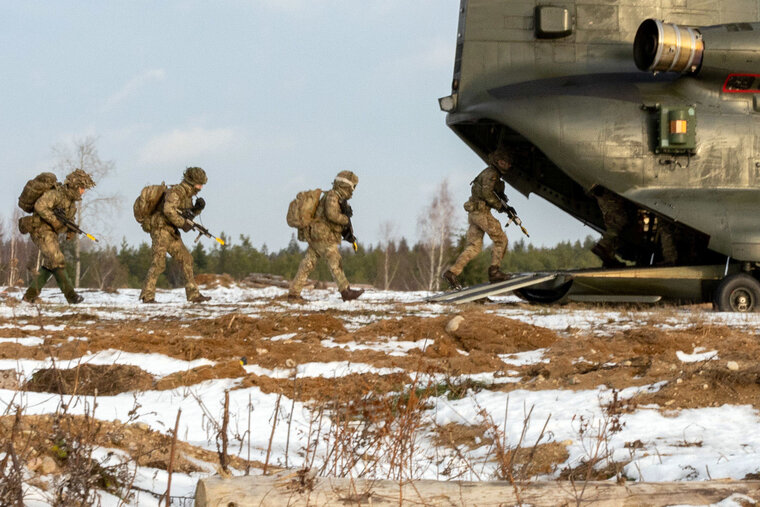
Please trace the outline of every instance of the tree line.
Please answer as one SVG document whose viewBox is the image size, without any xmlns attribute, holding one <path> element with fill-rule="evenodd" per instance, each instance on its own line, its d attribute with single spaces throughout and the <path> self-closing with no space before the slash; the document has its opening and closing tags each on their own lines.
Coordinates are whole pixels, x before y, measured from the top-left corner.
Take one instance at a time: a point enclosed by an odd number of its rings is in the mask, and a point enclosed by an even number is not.
<svg viewBox="0 0 760 507">
<path fill-rule="evenodd" d="M 445 283 L 440 278 L 441 272 L 454 261 L 465 245 L 465 235 L 458 233 L 455 221 L 458 204 L 454 201 L 446 179 L 437 186 L 432 198 L 420 211 L 417 226 L 417 239 L 413 244 L 404 238 L 395 238 L 393 223 L 380 223 L 381 243 L 361 245 L 356 253 L 347 245 L 342 251 L 344 270 L 352 285 L 370 285 L 380 289 L 399 290 L 440 290 Z M 118 247 L 113 245 L 100 246 L 77 239 L 62 243 L 68 271 L 75 286 L 107 290 L 128 287 L 141 287 L 152 260 L 151 246 L 145 242 L 133 247 L 124 240 Z M 289 280 L 295 275 L 305 250 L 293 236 L 287 246 L 276 252 L 254 247 L 249 236 L 242 235 L 235 239 L 222 235 L 226 245 L 214 244 L 210 250 L 200 241 L 191 250 L 196 274 L 227 274 L 239 281 L 252 273 L 279 275 Z M 595 242 L 590 235 L 582 242 L 562 242 L 552 247 L 533 247 L 520 239 L 513 243 L 501 266 L 506 272 L 519 272 L 596 267 L 602 264 L 590 251 Z M 19 234 L 16 224 L 22 212 L 16 208 L 9 222 L 0 220 L 0 285 L 27 285 L 39 270 L 41 260 L 37 249 L 27 237 Z M 115 163 L 100 159 L 94 137 L 73 141 L 73 145 L 54 146 L 53 152 L 57 161 L 54 169 L 60 174 L 65 174 L 76 168 L 82 168 L 98 182 L 114 173 Z M 110 216 L 120 209 L 121 196 L 100 194 L 97 186 L 78 204 L 77 225 L 96 234 Z M 486 282 L 491 253 L 488 247 L 469 263 L 459 278 L 466 285 Z M 157 285 L 164 288 L 184 286 L 180 267 L 169 256 L 166 270 Z M 320 262 L 311 277 L 318 281 L 330 281 L 331 277 L 326 263 Z"/>
<path fill-rule="evenodd" d="M 379 289 L 402 290 L 427 290 L 440 288 L 437 270 L 433 275 L 436 280 L 431 280 L 429 265 L 430 249 L 422 240 L 411 245 L 403 238 L 374 245 L 360 245 L 356 253 L 348 246 L 341 249 L 345 273 L 353 285 L 367 284 Z M 242 235 L 236 240 L 221 234 L 226 244 L 221 247 L 216 243 L 210 248 L 198 241 L 191 250 L 196 274 L 226 274 L 239 281 L 252 273 L 280 275 L 289 280 L 295 275 L 305 250 L 294 236 L 285 248 L 271 252 L 264 246 L 256 249 L 248 236 Z M 127 287 L 140 288 L 151 262 L 152 252 L 149 244 L 145 242 L 133 247 L 124 240 L 119 247 L 111 245 L 99 247 L 84 242 L 79 253 L 81 266 L 80 286 L 108 290 Z M 552 247 L 537 247 L 527 244 L 521 239 L 513 243 L 501 266 L 505 271 L 516 272 L 595 267 L 601 264 L 590 251 L 595 239 L 590 236 L 583 241 L 562 242 Z M 26 237 L 17 237 L 7 231 L 0 231 L 0 285 L 26 285 L 34 275 L 39 263 L 37 249 Z M 462 282 L 469 285 L 487 281 L 487 269 L 490 263 L 490 248 L 486 248 L 472 261 L 461 275 Z M 182 273 L 178 264 L 168 257 L 166 271 L 159 280 L 159 287 L 170 288 L 183 286 Z M 443 246 L 443 265 L 451 263 L 464 247 L 464 235 Z M 71 277 L 75 276 L 74 268 L 75 242 L 65 242 L 64 251 Z M 326 264 L 321 261 L 311 277 L 319 281 L 330 281 L 331 277 Z"/>
</svg>

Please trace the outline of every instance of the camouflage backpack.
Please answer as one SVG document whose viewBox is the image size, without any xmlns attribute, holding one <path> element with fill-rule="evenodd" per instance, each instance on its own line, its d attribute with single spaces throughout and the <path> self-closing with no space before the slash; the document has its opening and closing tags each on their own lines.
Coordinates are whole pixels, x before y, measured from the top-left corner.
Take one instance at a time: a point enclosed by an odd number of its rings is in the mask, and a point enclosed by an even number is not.
<svg viewBox="0 0 760 507">
<path fill-rule="evenodd" d="M 34 211 L 34 206 L 37 200 L 48 190 L 56 187 L 57 179 L 53 173 L 47 172 L 42 172 L 34 178 L 27 181 L 19 197 L 18 202 L 19 207 L 25 212 L 30 213 Z"/>
<path fill-rule="evenodd" d="M 314 219 L 322 193 L 322 189 L 316 189 L 299 192 L 296 197 L 289 205 L 286 219 L 289 226 L 298 229 L 302 229 L 308 226 Z"/>
<path fill-rule="evenodd" d="M 133 209 L 134 216 L 136 220 L 142 227 L 145 232 L 150 232 L 150 223 L 149 218 L 157 209 L 163 199 L 167 189 L 167 185 L 163 182 L 158 185 L 150 185 L 146 186 L 142 189 L 140 194 L 134 202 Z"/>
</svg>

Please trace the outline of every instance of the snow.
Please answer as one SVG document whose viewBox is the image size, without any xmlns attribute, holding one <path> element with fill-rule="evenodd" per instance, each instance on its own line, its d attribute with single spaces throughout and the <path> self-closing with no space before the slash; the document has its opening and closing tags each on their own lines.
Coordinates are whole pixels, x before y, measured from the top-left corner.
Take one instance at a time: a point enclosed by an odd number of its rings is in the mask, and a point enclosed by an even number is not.
<svg viewBox="0 0 760 507">
<path fill-rule="evenodd" d="M 718 352 L 714 350 L 710 351 L 704 351 L 704 348 L 700 347 L 696 347 L 691 354 L 680 351 L 676 351 L 676 355 L 678 359 L 682 362 L 687 363 L 702 362 L 707 361 L 714 359 L 718 359 Z"/>
<path fill-rule="evenodd" d="M 182 410 L 178 435 L 183 441 L 216 452 L 215 427 L 221 419 L 225 391 L 230 393 L 230 435 L 244 435 L 250 420 L 251 432 L 242 442 L 231 437 L 229 452 L 265 461 L 276 408 L 279 404 L 269 463 L 301 466 L 309 430 L 320 407 L 262 391 L 257 386 L 241 388 L 237 379 L 218 379 L 172 390 L 135 392 L 97 398 L 96 417 L 106 420 L 128 420 L 130 411 L 139 404 L 137 420 L 164 434 L 173 428 L 178 409 Z M 618 432 L 604 432 L 613 460 L 630 462 L 623 470 L 628 479 L 659 482 L 727 478 L 739 479 L 760 470 L 760 413 L 750 406 L 723 406 L 662 413 L 657 407 L 642 407 L 616 416 L 623 428 Z M 359 301 L 343 302 L 334 290 L 305 290 L 306 303 L 272 302 L 287 292 L 281 288 L 253 289 L 230 287 L 203 291 L 214 299 L 208 304 L 196 305 L 186 303 L 183 290 L 158 291 L 159 305 L 139 305 L 137 289 L 124 289 L 112 294 L 85 290 L 85 302 L 75 308 L 65 305 L 58 290 L 44 289 L 42 299 L 52 303 L 40 307 L 46 316 L 63 316 L 78 312 L 111 321 L 158 318 L 207 319 L 235 313 L 254 316 L 265 312 L 334 311 L 350 330 L 382 318 L 399 318 L 407 315 L 430 316 L 450 314 L 457 309 L 423 301 L 430 293 L 368 290 Z M 532 446 L 547 423 L 543 441 L 569 442 L 567 466 L 574 466 L 588 457 L 589 433 L 579 434 L 579 416 L 595 428 L 604 428 L 612 416 L 604 409 L 615 393 L 602 386 L 586 390 L 472 390 L 463 399 L 449 400 L 445 395 L 432 399 L 424 419 L 429 425 L 478 424 L 486 413 L 496 427 L 505 428 L 508 443 L 520 442 L 525 418 L 529 416 L 524 442 Z M 565 333 L 577 328 L 600 334 L 620 332 L 653 318 L 655 313 L 550 307 L 545 310 L 507 304 L 488 312 Z M 159 354 L 139 354 L 110 349 L 55 363 L 61 369 L 83 364 L 125 364 L 138 366 L 157 378 L 215 362 L 205 359 L 185 361 Z M 368 364 L 342 361 L 314 362 L 270 370 L 254 364 L 244 365 L 245 372 L 278 379 L 323 377 L 329 379 L 354 374 L 374 373 L 384 375 L 406 371 L 399 368 L 378 368 Z M 61 403 L 71 402 L 69 412 L 81 415 L 94 401 L 92 397 L 0 390 L 0 413 L 11 403 L 21 403 L 29 414 L 53 413 Z M 680 329 L 710 323 L 745 329 L 756 336 L 760 331 L 760 314 L 696 313 L 676 308 L 660 325 L 667 329 Z M 40 327 L 34 323 L 38 307 L 22 303 L 16 306 L 0 305 L 0 316 L 12 322 L 0 326 L 36 335 L 0 338 L 0 344 L 42 345 L 44 332 L 66 330 L 66 324 Z M 322 347 L 375 351 L 391 356 L 401 356 L 426 348 L 428 340 L 404 341 L 392 336 L 365 342 L 336 342 L 333 338 L 322 340 Z M 487 384 L 519 383 L 517 371 L 459 375 L 454 378 L 407 371 L 420 384 L 470 380 Z M 424 435 L 418 442 L 421 478 L 435 479 L 441 476 L 445 462 L 435 462 L 436 450 Z M 152 468 L 137 467 L 137 486 L 161 494 L 166 488 L 166 473 Z M 0 369 L 16 369 L 27 379 L 38 369 L 52 367 L 52 360 L 0 359 Z M 545 362 L 544 348 L 520 353 L 498 355 L 505 364 L 517 367 Z M 199 474 L 173 474 L 172 494 L 192 496 Z M 717 359 L 717 351 L 696 348 L 691 352 L 678 351 L 678 360 L 687 363 Z M 617 394 L 625 400 L 640 391 L 657 391 L 661 384 L 624 389 Z M 40 491 L 30 487 L 29 505 L 47 505 L 50 499 Z M 486 459 L 487 445 L 470 452 L 473 464 Z M 740 504 L 741 496 L 734 495 L 715 505 L 726 507 Z M 155 497 L 142 493 L 138 505 L 158 505 Z M 116 505 L 118 500 L 104 493 L 101 497 L 102 505 Z M 290 340 L 297 335 L 290 333 L 268 337 L 272 341 Z M 494 471 L 494 464 L 481 463 L 485 479 Z M 643 444 L 635 449 L 625 444 L 637 441 Z M 514 298 L 503 297 L 497 299 L 510 304 Z M 323 424 L 330 424 L 326 412 Z"/>
</svg>

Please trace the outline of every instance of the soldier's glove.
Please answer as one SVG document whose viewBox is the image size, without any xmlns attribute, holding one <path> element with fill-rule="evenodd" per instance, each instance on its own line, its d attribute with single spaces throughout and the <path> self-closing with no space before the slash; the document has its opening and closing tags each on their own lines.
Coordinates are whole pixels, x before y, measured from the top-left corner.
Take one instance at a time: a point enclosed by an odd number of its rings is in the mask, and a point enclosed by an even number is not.
<svg viewBox="0 0 760 507">
<path fill-rule="evenodd" d="M 193 213 L 197 215 L 198 214 L 204 209 L 206 204 L 204 199 L 200 197 L 198 198 L 197 198 L 192 208 Z"/>
<path fill-rule="evenodd" d="M 188 232 L 192 230 L 193 229 L 193 225 L 190 221 L 186 220 L 182 226 L 183 227 L 181 227 L 184 232 Z"/>
<path fill-rule="evenodd" d="M 346 203 L 344 206 L 344 209 L 342 210 L 345 215 L 350 218 L 353 216 L 353 211 L 351 207 L 351 206 Z"/>
</svg>

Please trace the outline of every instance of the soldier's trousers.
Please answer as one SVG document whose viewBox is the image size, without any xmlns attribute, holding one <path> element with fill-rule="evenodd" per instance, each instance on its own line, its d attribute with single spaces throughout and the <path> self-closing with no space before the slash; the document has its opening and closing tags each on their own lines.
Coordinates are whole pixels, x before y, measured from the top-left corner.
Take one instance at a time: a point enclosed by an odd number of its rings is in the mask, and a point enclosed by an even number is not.
<svg viewBox="0 0 760 507">
<path fill-rule="evenodd" d="M 181 266 L 185 281 L 185 290 L 188 301 L 200 293 L 194 278 L 192 256 L 177 233 L 172 228 L 160 227 L 151 231 L 152 249 L 152 261 L 149 269 L 139 298 L 145 301 L 155 300 L 155 291 L 158 278 L 165 269 L 167 253 L 171 255 Z"/>
<path fill-rule="evenodd" d="M 42 265 L 52 272 L 56 269 L 65 267 L 65 259 L 60 247 L 57 234 L 51 229 L 46 227 L 42 227 L 30 233 L 30 236 L 33 242 L 40 250 L 42 257 Z"/>
<path fill-rule="evenodd" d="M 309 242 L 309 246 L 299 266 L 297 273 L 291 283 L 289 289 L 289 293 L 293 295 L 300 295 L 309 275 L 314 269 L 320 257 L 324 257 L 328 265 L 333 279 L 337 284 L 339 291 L 343 291 L 349 288 L 349 283 L 344 273 L 342 266 L 342 258 L 339 251 L 339 243 L 315 242 Z"/>
<path fill-rule="evenodd" d="M 505 254 L 507 247 L 507 237 L 499 221 L 493 217 L 489 208 L 473 210 L 468 213 L 468 217 L 469 227 L 466 234 L 466 246 L 449 270 L 456 275 L 460 275 L 465 266 L 482 250 L 484 234 L 488 234 L 493 243 L 491 263 L 492 266 L 500 266 L 502 260 Z"/>
</svg>

